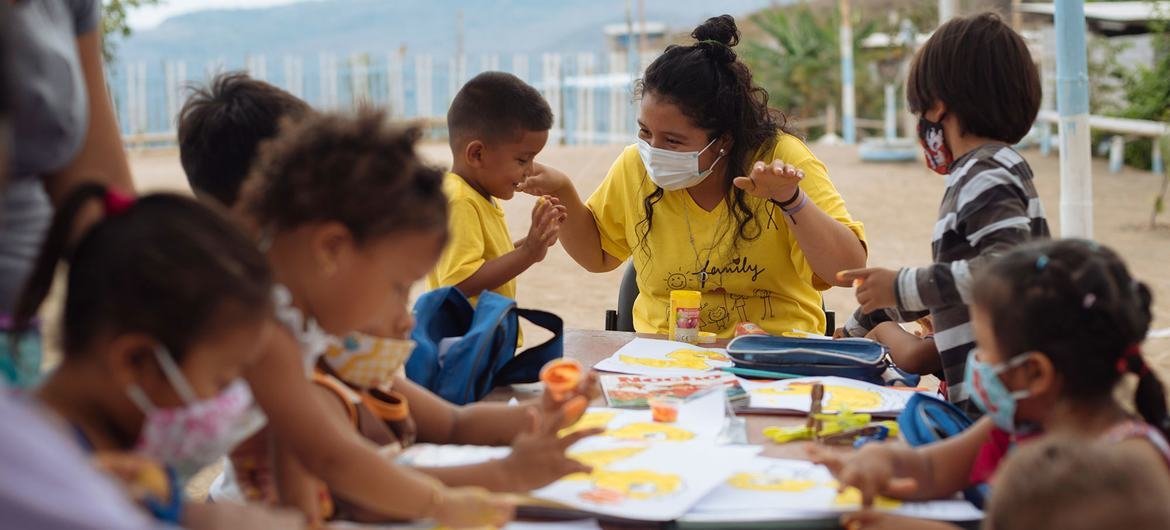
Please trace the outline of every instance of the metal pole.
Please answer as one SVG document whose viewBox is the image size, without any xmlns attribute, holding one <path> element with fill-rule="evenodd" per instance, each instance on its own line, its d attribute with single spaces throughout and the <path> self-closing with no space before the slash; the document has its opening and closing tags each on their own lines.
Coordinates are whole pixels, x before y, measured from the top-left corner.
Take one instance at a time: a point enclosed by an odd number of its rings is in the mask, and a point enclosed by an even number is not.
<svg viewBox="0 0 1170 530">
<path fill-rule="evenodd" d="M 839 0 L 840 20 L 839 42 L 841 58 L 842 96 L 842 132 L 844 143 L 852 145 L 856 143 L 856 106 L 854 86 L 853 47 L 853 34 L 852 30 L 849 0 Z"/>
<path fill-rule="evenodd" d="M 1088 84 L 1084 6 L 1082 0 L 1062 0 L 1055 3 L 1057 102 L 1060 119 L 1060 161 L 1061 183 L 1060 217 L 1062 237 L 1092 238 L 1093 232 L 1092 183 L 1090 141 Z"/>
</svg>

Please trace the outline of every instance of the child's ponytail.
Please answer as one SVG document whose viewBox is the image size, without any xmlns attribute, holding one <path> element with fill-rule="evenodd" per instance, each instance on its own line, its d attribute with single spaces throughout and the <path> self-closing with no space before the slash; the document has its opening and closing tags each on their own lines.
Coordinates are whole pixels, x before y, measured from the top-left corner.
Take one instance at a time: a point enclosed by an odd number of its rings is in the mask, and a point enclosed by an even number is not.
<svg viewBox="0 0 1170 530">
<path fill-rule="evenodd" d="M 88 182 L 76 186 L 69 194 L 61 206 L 56 209 L 51 225 L 29 278 L 26 283 L 16 304 L 14 314 L 14 328 L 17 332 L 11 337 L 14 343 L 19 339 L 20 333 L 27 330 L 50 291 L 57 267 L 60 261 L 67 260 L 71 248 L 81 237 L 72 237 L 77 229 L 76 223 L 79 212 L 92 201 L 106 196 L 110 193 L 104 185 Z M 14 352 L 18 350 L 14 347 L 10 350 Z"/>
<path fill-rule="evenodd" d="M 1136 361 L 1129 361 L 1129 371 L 1138 375 L 1139 379 L 1134 398 L 1136 408 L 1146 422 L 1160 430 L 1165 437 L 1170 438 L 1170 415 L 1168 415 L 1164 386 L 1158 377 L 1147 367 L 1138 350 L 1134 347 Z"/>
</svg>

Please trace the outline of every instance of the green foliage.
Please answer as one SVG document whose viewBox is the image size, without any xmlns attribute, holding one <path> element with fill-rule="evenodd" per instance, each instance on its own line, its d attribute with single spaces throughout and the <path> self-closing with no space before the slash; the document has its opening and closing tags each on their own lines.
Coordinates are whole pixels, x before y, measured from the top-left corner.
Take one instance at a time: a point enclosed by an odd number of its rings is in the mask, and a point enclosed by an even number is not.
<svg viewBox="0 0 1170 530">
<path fill-rule="evenodd" d="M 161 0 L 103 0 L 102 18 L 103 40 L 103 56 L 107 63 L 113 62 L 116 54 L 116 38 L 125 38 L 131 35 L 132 31 L 128 24 L 128 13 L 132 10 L 140 7 L 159 4 Z"/>
<path fill-rule="evenodd" d="M 839 104 L 841 82 L 839 37 L 840 13 L 836 10 L 814 10 L 805 4 L 763 10 L 752 15 L 751 20 L 764 34 L 759 38 L 746 40 L 743 58 L 750 67 L 757 82 L 770 92 L 770 105 L 797 119 L 821 116 L 828 106 Z M 868 79 L 863 59 L 855 54 L 855 84 L 859 92 L 859 109 L 864 106 L 861 91 L 875 84 Z M 854 25 L 854 48 L 859 51 L 861 41 L 874 32 L 875 24 L 871 21 Z M 881 96 L 880 82 L 875 93 Z"/>
</svg>

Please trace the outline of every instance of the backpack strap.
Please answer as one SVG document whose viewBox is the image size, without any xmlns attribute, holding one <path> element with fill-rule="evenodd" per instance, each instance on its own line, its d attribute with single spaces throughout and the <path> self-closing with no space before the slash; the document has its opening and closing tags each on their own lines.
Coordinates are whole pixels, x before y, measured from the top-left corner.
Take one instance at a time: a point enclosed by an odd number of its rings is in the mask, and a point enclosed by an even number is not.
<svg viewBox="0 0 1170 530">
<path fill-rule="evenodd" d="M 330 375 L 315 370 L 312 376 L 312 382 L 318 386 L 332 393 L 343 403 L 346 408 L 348 417 L 352 425 L 358 427 L 358 416 L 357 405 L 361 400 L 358 394 Z"/>
<path fill-rule="evenodd" d="M 554 335 L 551 339 L 537 346 L 528 349 L 518 354 L 504 366 L 496 376 L 495 382 L 496 386 L 524 383 L 532 383 L 538 381 L 541 368 L 550 361 L 563 357 L 564 346 L 563 342 L 564 330 L 563 320 L 558 316 L 550 312 L 528 309 L 516 309 L 517 315 L 540 327 L 549 331 Z"/>
</svg>

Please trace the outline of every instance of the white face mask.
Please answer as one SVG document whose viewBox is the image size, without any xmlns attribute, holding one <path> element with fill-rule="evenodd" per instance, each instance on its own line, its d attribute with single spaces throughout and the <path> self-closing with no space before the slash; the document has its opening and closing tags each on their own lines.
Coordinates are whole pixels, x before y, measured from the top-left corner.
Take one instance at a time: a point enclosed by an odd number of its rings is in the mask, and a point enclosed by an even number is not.
<svg viewBox="0 0 1170 530">
<path fill-rule="evenodd" d="M 164 374 L 185 405 L 173 408 L 158 408 L 138 385 L 134 384 L 127 388 L 128 397 L 145 415 L 136 449 L 140 453 L 172 466 L 183 481 L 187 480 L 200 470 L 227 455 L 235 447 L 263 427 L 267 418 L 254 403 L 250 388 L 244 380 L 236 379 L 214 397 L 203 400 L 198 399 L 185 377 L 169 353 L 162 349 L 155 349 L 155 355 Z"/>
<path fill-rule="evenodd" d="M 714 139 L 700 151 L 688 152 L 673 151 L 654 147 L 639 137 L 637 144 L 639 154 L 650 178 L 655 184 L 664 189 L 670 191 L 688 188 L 696 185 L 703 181 L 712 172 L 714 167 L 723 156 L 722 150 L 717 158 L 707 170 L 699 170 L 699 156 L 715 143 Z"/>
</svg>

